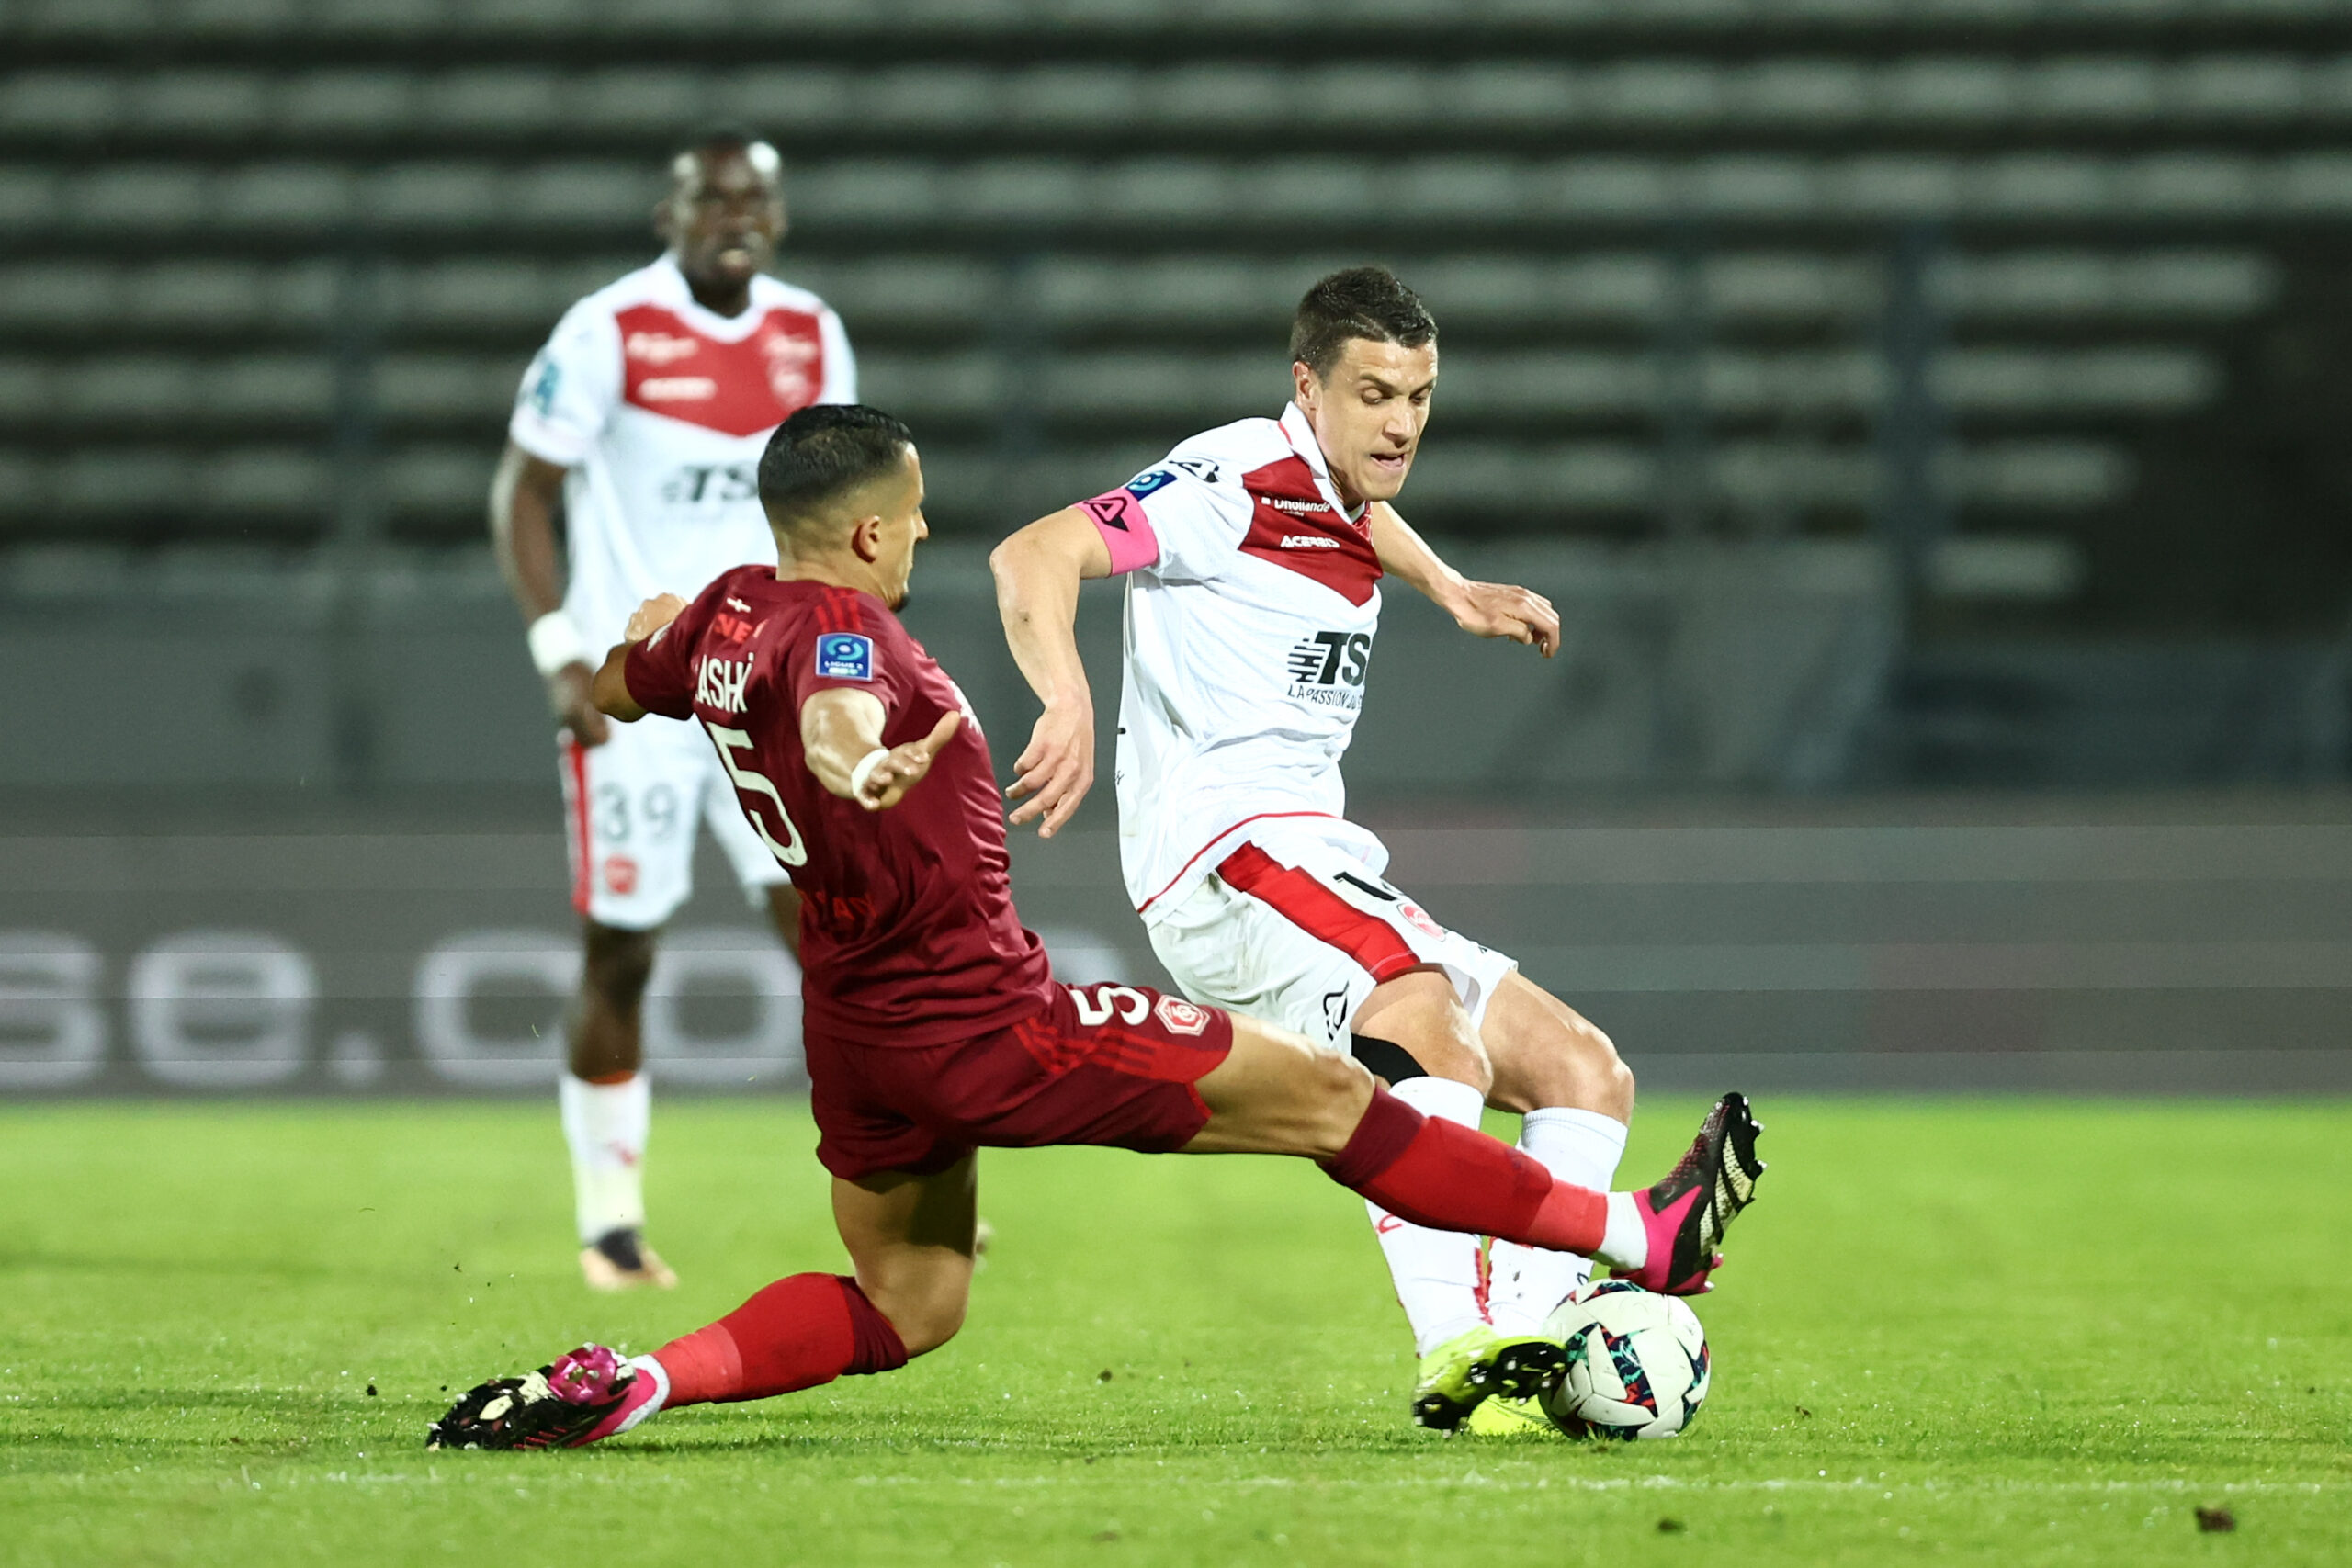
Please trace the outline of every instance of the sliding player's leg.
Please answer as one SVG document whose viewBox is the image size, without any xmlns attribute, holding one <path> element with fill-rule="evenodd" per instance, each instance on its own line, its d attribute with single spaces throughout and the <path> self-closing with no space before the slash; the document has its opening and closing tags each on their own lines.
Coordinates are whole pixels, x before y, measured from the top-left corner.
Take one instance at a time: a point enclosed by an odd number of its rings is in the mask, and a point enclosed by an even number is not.
<svg viewBox="0 0 2352 1568">
<path fill-rule="evenodd" d="M 832 1183 L 837 1228 L 853 1260 L 854 1276 L 801 1273 L 764 1287 L 734 1313 L 654 1352 L 670 1382 L 663 1407 L 753 1400 L 819 1385 L 842 1376 L 889 1371 L 949 1341 L 963 1324 L 974 1264 L 977 1155 L 968 1152 L 944 1171 L 922 1175 L 893 1170 Z"/>
<path fill-rule="evenodd" d="M 854 1276 L 803 1272 L 772 1282 L 726 1315 L 644 1356 L 624 1359 L 602 1345 L 584 1345 L 526 1377 L 493 1380 L 470 1390 L 428 1434 L 427 1447 L 510 1449 L 582 1446 L 633 1429 L 662 1411 L 696 1404 L 752 1401 L 821 1385 L 840 1377 L 890 1371 L 952 1338 L 963 1321 L 974 1263 L 976 1156 L 967 1152 L 951 1167 L 927 1175 L 887 1171 L 834 1183 L 835 1219 L 856 1271 Z"/>
<path fill-rule="evenodd" d="M 1644 1191 L 1611 1193 L 1562 1182 L 1531 1156 L 1472 1129 L 1422 1114 L 1375 1083 L 1363 1065 L 1289 1033 L 1236 1015 L 1227 1059 L 1193 1086 L 1211 1115 L 1184 1153 L 1264 1152 L 1315 1157 L 1333 1179 L 1408 1223 L 1605 1259 L 1645 1288 L 1684 1293 L 1704 1291 L 1727 1223 L 1747 1203 L 1762 1167 L 1754 1154 L 1756 1126 L 1741 1096 L 1726 1096 L 1711 1111 L 1691 1148 L 1668 1179 Z M 1558 1347 L 1532 1338 L 1498 1341 L 1466 1354 L 1458 1375 L 1416 1392 L 1415 1415 L 1423 1424 L 1451 1430 L 1487 1396 L 1526 1396 L 1560 1368 Z"/>
</svg>

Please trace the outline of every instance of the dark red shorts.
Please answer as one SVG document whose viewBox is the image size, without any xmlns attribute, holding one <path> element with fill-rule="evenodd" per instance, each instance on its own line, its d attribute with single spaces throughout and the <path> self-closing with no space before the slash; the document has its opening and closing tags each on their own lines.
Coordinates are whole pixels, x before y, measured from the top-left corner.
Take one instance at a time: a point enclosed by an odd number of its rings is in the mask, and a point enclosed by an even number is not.
<svg viewBox="0 0 2352 1568">
<path fill-rule="evenodd" d="M 1223 1061 L 1231 1049 L 1232 1023 L 1227 1013 L 1140 987 L 1101 985 L 1074 987 L 1056 984 L 1047 1008 L 1011 1027 L 933 1047 L 850 1044 L 809 1032 L 805 1043 L 822 1165 L 837 1178 L 853 1180 L 889 1170 L 926 1175 L 948 1168 L 977 1148 L 1098 1144 L 1155 1154 L 1181 1149 L 1205 1125 L 1209 1113 L 1193 1085 Z"/>
</svg>

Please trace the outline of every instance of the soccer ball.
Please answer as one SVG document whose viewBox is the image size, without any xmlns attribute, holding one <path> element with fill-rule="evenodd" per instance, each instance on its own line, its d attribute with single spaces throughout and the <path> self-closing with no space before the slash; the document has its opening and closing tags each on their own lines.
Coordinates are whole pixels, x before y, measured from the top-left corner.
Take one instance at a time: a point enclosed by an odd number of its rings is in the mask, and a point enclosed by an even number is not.
<svg viewBox="0 0 2352 1568">
<path fill-rule="evenodd" d="M 1679 1298 L 1653 1293 L 1625 1280 L 1612 1279 L 1594 1283 L 1566 1301 L 1546 1321 L 1544 1334 L 1565 1345 L 1567 1370 L 1540 1400 L 1548 1416 L 1564 1433 L 1578 1438 L 1658 1438 L 1675 1437 L 1695 1417 L 1711 1386 L 1709 1352 L 1702 1327 L 1693 1312 Z"/>
</svg>

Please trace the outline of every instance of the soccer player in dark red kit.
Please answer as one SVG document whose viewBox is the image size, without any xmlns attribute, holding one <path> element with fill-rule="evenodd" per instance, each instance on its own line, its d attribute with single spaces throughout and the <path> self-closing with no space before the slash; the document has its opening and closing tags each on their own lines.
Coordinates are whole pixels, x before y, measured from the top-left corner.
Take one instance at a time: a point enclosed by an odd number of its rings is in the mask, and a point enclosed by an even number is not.
<svg viewBox="0 0 2352 1568">
<path fill-rule="evenodd" d="M 1355 1060 L 1290 1032 L 1137 986 L 1060 986 L 1011 901 L 1002 808 L 985 742 L 959 690 L 896 619 L 925 525 L 921 464 L 906 426 L 869 407 L 805 409 L 782 423 L 762 458 L 758 482 L 781 562 L 728 571 L 687 605 L 668 595 L 642 604 L 593 683 L 597 707 L 624 723 L 654 713 L 695 722 L 713 742 L 747 818 L 801 893 L 805 1040 L 820 1161 L 832 1175 L 835 1220 L 855 1274 L 802 1273 L 770 1283 L 725 1317 L 633 1359 L 589 1344 L 531 1373 L 474 1387 L 429 1431 L 428 1448 L 576 1446 L 618 1434 L 666 1408 L 761 1398 L 899 1366 L 951 1339 L 963 1321 L 974 1264 L 978 1148 L 1093 1143 L 1150 1153 L 1266 1153 L 1315 1158 L 1335 1180 L 1415 1223 L 1600 1257 L 1648 1289 L 1703 1291 L 1725 1227 L 1754 1192 L 1756 1125 L 1738 1095 L 1719 1101 L 1676 1169 L 1646 1191 L 1606 1193 L 1565 1184 L 1519 1150 L 1396 1100 Z M 1560 1355 L 1516 1345 L 1479 1371 L 1480 1394 L 1527 1395 L 1559 1371 Z"/>
</svg>

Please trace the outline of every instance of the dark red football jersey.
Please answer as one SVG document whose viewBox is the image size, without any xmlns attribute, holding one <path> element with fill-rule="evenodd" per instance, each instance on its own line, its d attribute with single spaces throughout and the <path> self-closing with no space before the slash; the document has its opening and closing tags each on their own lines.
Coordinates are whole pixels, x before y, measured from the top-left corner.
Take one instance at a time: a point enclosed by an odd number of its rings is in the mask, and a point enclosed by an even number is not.
<svg viewBox="0 0 2352 1568">
<path fill-rule="evenodd" d="M 850 1042 L 880 1046 L 935 1044 L 1006 1027 L 1046 1006 L 1052 976 L 1041 942 L 1021 925 L 1010 894 L 1003 814 L 985 739 L 960 690 L 877 598 L 854 590 L 776 578 L 773 568 L 747 564 L 718 578 L 662 633 L 629 650 L 624 671 L 630 695 L 650 712 L 695 722 L 715 744 L 748 819 L 779 859 L 802 897 L 803 1015 L 808 1027 Z M 884 744 L 895 746 L 925 737 L 944 713 L 961 710 L 965 720 L 925 778 L 893 808 L 875 813 L 824 790 L 808 768 L 799 728 L 801 705 L 815 692 L 842 687 L 871 692 L 885 707 Z"/>
</svg>

